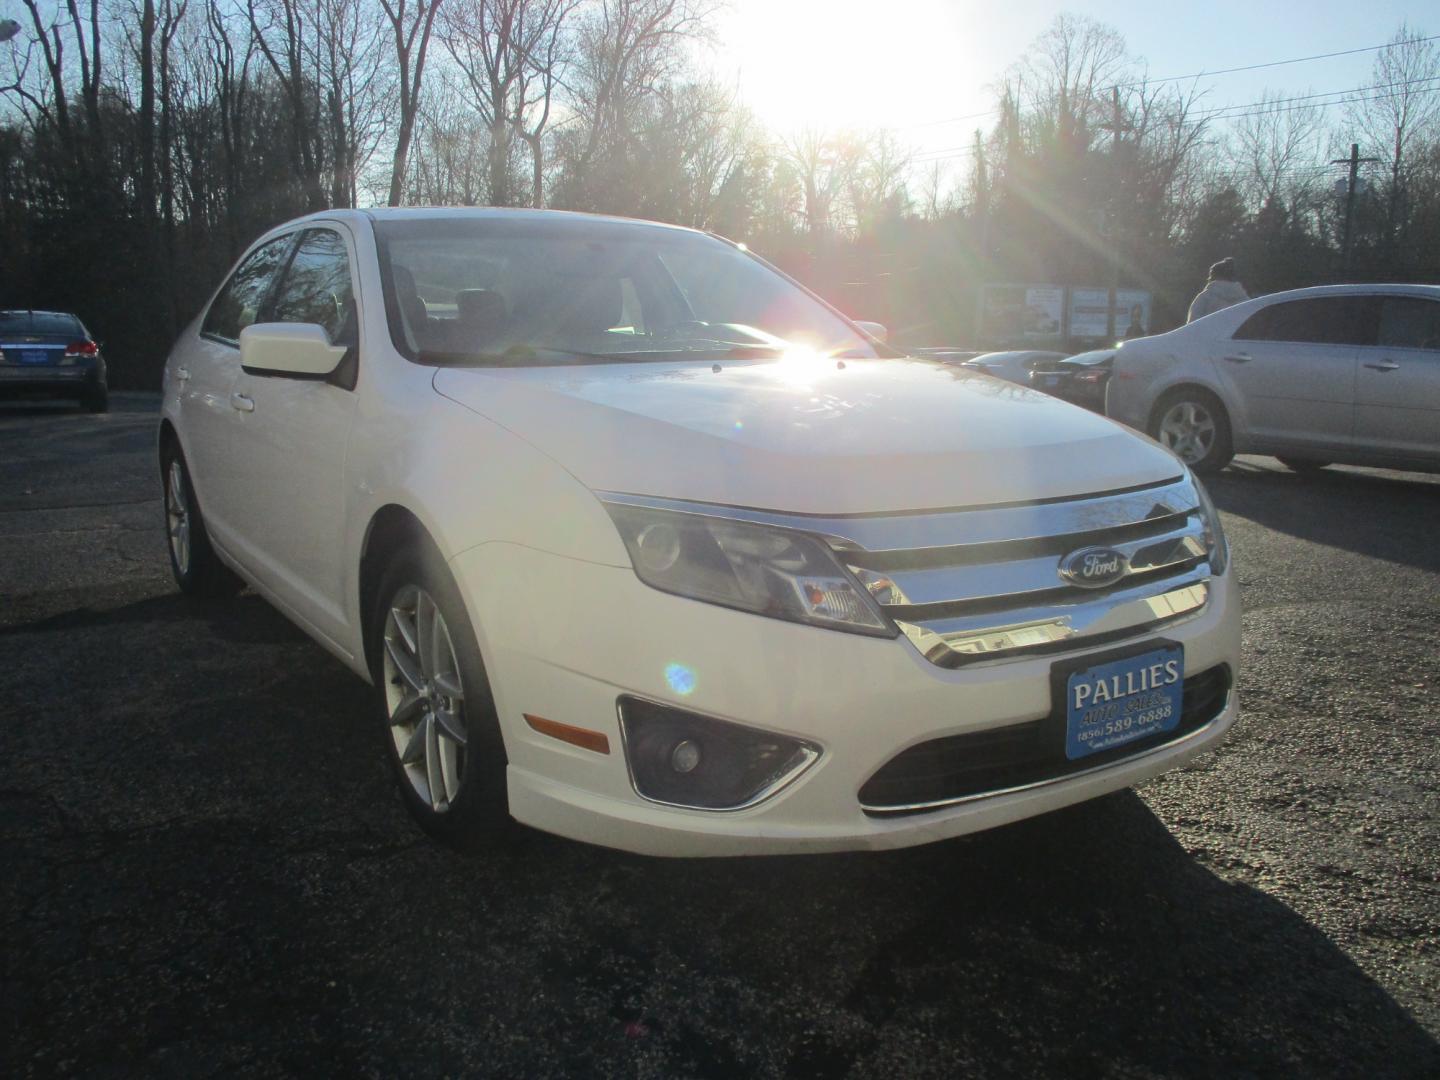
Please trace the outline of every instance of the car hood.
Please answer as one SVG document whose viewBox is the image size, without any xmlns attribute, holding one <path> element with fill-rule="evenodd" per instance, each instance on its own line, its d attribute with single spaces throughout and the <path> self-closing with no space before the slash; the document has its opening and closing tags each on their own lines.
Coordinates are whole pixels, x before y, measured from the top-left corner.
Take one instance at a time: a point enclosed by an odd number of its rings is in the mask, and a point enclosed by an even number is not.
<svg viewBox="0 0 1440 1080">
<path fill-rule="evenodd" d="M 944 508 L 1049 499 L 1127 488 L 1175 478 L 1182 469 L 1167 451 L 1108 420 L 1038 392 L 961 368 L 919 360 L 788 360 L 609 364 L 537 368 L 441 368 L 434 377 L 435 390 L 532 443 L 592 489 L 792 512 L 830 515 Z"/>
</svg>

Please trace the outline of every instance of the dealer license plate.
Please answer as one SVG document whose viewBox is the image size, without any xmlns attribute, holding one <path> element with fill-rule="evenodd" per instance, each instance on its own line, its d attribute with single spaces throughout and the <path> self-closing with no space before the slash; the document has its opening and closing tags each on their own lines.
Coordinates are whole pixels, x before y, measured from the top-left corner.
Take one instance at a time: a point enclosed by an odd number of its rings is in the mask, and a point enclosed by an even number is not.
<svg viewBox="0 0 1440 1080">
<path fill-rule="evenodd" d="M 1177 727 L 1181 717 L 1184 671 L 1183 646 L 1174 645 L 1100 664 L 1071 673 L 1066 682 L 1066 756 L 1073 760 L 1116 748 Z"/>
</svg>

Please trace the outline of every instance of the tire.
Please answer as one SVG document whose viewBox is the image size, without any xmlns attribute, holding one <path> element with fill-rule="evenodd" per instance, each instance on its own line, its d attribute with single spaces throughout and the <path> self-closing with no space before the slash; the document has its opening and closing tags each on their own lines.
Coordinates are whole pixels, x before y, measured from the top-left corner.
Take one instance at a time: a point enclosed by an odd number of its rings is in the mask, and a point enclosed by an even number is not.
<svg viewBox="0 0 1440 1080">
<path fill-rule="evenodd" d="M 1297 458 L 1282 456 L 1276 458 L 1289 469 L 1298 473 L 1312 473 L 1328 466 L 1332 462 Z"/>
<path fill-rule="evenodd" d="M 162 453 L 162 479 L 168 553 L 173 576 L 182 593 L 192 597 L 219 598 L 233 595 L 241 586 L 240 580 L 219 559 L 210 543 L 185 459 L 177 446 L 172 443 Z"/>
<path fill-rule="evenodd" d="M 108 413 L 108 388 L 102 384 L 87 391 L 80 401 L 82 408 L 89 413 Z"/>
<path fill-rule="evenodd" d="M 1212 394 L 1200 388 L 1182 388 L 1163 395 L 1152 413 L 1148 433 L 1198 473 L 1205 474 L 1218 472 L 1234 458 L 1230 423 L 1223 404 Z"/>
<path fill-rule="evenodd" d="M 493 698 L 477 640 L 458 589 L 437 550 L 427 543 L 403 549 L 394 557 L 380 580 L 367 638 L 375 678 L 377 711 L 386 751 L 408 810 L 425 832 L 458 850 L 475 851 L 495 847 L 512 835 L 506 784 L 506 758 Z"/>
</svg>

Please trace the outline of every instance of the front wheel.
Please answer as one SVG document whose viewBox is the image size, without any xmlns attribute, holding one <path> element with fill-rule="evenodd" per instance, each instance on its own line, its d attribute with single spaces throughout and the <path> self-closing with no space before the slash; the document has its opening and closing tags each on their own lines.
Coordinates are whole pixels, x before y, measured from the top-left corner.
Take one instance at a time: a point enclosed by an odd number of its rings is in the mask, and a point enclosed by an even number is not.
<svg viewBox="0 0 1440 1080">
<path fill-rule="evenodd" d="M 177 446 L 171 445 L 162 459 L 164 492 L 164 506 L 168 545 L 172 574 L 181 591 L 190 596 L 220 597 L 238 591 L 241 582 L 220 560 L 210 543 L 185 460 Z"/>
<path fill-rule="evenodd" d="M 438 554 L 427 548 L 405 552 L 393 562 L 380 584 L 370 631 L 385 740 L 406 806 L 424 830 L 452 846 L 470 850 L 491 846 L 507 834 L 509 822 L 505 754 L 489 684 L 476 639 L 457 587 Z"/>
<path fill-rule="evenodd" d="M 1149 433 L 1198 473 L 1214 473 L 1223 468 L 1233 456 L 1230 426 L 1224 407 L 1214 396 L 1203 391 L 1185 389 L 1166 395 L 1154 410 Z"/>
</svg>

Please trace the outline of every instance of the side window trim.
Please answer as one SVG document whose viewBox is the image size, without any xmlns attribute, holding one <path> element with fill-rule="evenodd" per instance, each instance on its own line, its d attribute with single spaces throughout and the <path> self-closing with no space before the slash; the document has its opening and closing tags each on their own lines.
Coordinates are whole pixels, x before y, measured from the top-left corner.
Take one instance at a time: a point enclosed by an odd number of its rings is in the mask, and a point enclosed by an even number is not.
<svg viewBox="0 0 1440 1080">
<path fill-rule="evenodd" d="M 295 259 L 308 236 L 314 233 L 330 233 L 338 239 L 345 252 L 352 301 L 358 309 L 359 299 L 357 258 L 351 239 L 343 230 L 328 222 L 318 222 L 295 231 L 283 267 L 278 270 L 267 292 L 257 321 L 272 321 L 282 288 L 286 283 Z M 360 329 L 357 318 L 356 331 L 358 335 Z"/>
<path fill-rule="evenodd" d="M 350 280 L 351 302 L 355 309 L 354 328 L 355 340 L 349 343 L 344 357 L 333 373 L 319 379 L 346 391 L 354 391 L 358 383 L 360 344 L 363 331 L 359 316 L 358 259 L 352 237 L 345 230 L 323 220 L 295 230 L 282 267 L 276 272 L 267 290 L 256 321 L 274 321 L 275 308 L 294 262 L 307 237 L 313 233 L 328 233 L 338 239 L 345 253 L 347 274 Z"/>
<path fill-rule="evenodd" d="M 211 310 L 230 285 L 238 272 L 250 258 L 269 244 L 281 240 L 287 241 L 287 248 L 283 260 L 284 268 L 288 269 L 289 263 L 293 256 L 300 229 L 258 241 L 236 264 L 230 275 L 228 275 L 207 306 L 199 336 L 209 341 L 229 347 L 238 351 L 239 347 L 238 339 L 232 339 L 204 330 L 204 323 L 208 321 Z M 266 285 L 257 309 L 257 322 L 262 320 L 258 317 L 268 312 L 276 289 L 283 276 L 283 270 L 274 272 Z"/>
<path fill-rule="evenodd" d="M 1297 344 L 1315 347 L 1351 349 L 1372 346 L 1376 343 L 1380 313 L 1380 297 L 1372 294 L 1358 293 L 1333 297 L 1320 296 L 1278 301 L 1255 311 L 1242 322 L 1231 335 L 1231 341 L 1282 344 Z M 1321 340 L 1303 337 L 1279 336 L 1273 331 L 1277 321 L 1284 327 L 1286 318 L 1293 319 L 1295 311 L 1314 310 L 1328 302 L 1338 307 L 1343 305 L 1353 308 L 1355 341 Z M 1248 336 L 1244 331 L 1253 326 L 1254 330 Z"/>
</svg>

